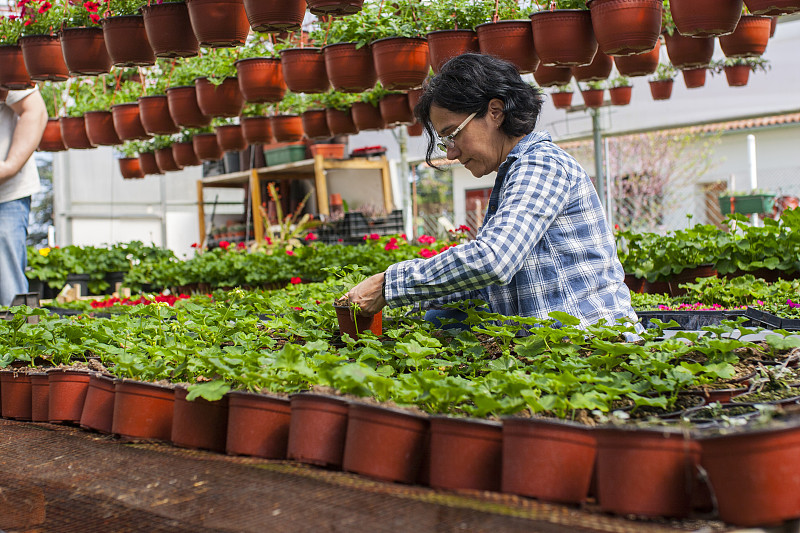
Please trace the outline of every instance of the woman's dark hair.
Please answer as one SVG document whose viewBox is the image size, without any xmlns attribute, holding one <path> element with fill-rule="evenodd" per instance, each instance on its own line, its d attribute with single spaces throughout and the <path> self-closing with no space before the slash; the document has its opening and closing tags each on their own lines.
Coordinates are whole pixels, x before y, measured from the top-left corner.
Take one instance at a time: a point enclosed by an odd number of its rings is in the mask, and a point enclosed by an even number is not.
<svg viewBox="0 0 800 533">
<path fill-rule="evenodd" d="M 426 81 L 423 92 L 414 110 L 415 117 L 424 127 L 428 135 L 428 142 L 426 152 L 426 162 L 433 167 L 431 159 L 435 147 L 437 136 L 430 119 L 430 107 L 434 105 L 455 112 L 469 114 L 476 112 L 478 118 L 485 116 L 488 111 L 488 103 L 495 98 L 504 102 L 504 120 L 501 126 L 502 132 L 511 137 L 526 135 L 533 131 L 541 111 L 543 100 L 541 90 L 523 81 L 515 66 L 511 63 L 491 56 L 472 53 L 467 53 L 454 57 L 445 63 L 438 74 Z"/>
</svg>

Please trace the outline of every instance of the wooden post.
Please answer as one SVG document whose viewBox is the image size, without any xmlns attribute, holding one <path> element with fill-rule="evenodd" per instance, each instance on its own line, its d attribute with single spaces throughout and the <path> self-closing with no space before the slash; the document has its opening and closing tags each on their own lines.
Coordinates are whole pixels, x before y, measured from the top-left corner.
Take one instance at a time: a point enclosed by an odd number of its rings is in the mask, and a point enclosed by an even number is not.
<svg viewBox="0 0 800 533">
<path fill-rule="evenodd" d="M 381 156 L 381 162 L 382 164 L 380 169 L 381 173 L 383 192 L 385 211 L 388 213 L 392 211 L 394 207 L 390 175 L 389 166 L 388 161 L 385 156 Z"/>
<path fill-rule="evenodd" d="M 314 158 L 314 172 L 315 186 L 317 197 L 317 204 L 318 214 L 328 216 L 330 215 L 327 187 L 326 173 L 323 156 L 318 154 Z"/>
<path fill-rule="evenodd" d="M 254 237 L 256 242 L 259 243 L 264 241 L 264 221 L 261 212 L 261 196 L 260 181 L 257 169 L 251 169 L 250 182 L 250 192 L 252 208 Z"/>
<path fill-rule="evenodd" d="M 198 243 L 202 246 L 205 242 L 206 235 L 205 220 L 204 203 L 203 184 L 202 180 L 197 180 L 196 184 L 198 197 L 198 206 L 199 228 L 199 239 Z"/>
</svg>

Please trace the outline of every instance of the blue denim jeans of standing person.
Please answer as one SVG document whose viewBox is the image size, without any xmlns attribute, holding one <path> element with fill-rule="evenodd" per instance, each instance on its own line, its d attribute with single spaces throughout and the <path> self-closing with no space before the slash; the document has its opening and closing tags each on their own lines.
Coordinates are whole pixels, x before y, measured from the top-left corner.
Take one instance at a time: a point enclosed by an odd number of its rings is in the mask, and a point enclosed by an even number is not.
<svg viewBox="0 0 800 533">
<path fill-rule="evenodd" d="M 25 273 L 27 262 L 27 250 L 26 245 L 28 230 L 28 224 L 31 202 L 31 196 L 19 199 L 0 203 L 0 305 L 5 306 L 10 305 L 15 295 L 28 292 L 28 283 Z"/>
<path fill-rule="evenodd" d="M 427 311 L 424 317 L 425 320 L 432 323 L 436 328 L 446 330 L 453 330 L 464 331 L 471 328 L 464 321 L 468 316 L 466 312 L 456 309 L 448 308 L 446 309 L 432 309 Z M 442 319 L 450 319 L 458 321 L 443 325 L 442 325 Z"/>
</svg>

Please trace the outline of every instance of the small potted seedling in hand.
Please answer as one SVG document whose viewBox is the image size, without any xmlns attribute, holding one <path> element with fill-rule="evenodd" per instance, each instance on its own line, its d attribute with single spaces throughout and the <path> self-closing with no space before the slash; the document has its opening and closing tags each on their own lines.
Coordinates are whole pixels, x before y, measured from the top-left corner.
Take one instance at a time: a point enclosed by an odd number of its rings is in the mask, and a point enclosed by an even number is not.
<svg viewBox="0 0 800 533">
<path fill-rule="evenodd" d="M 336 276 L 339 282 L 335 289 L 341 296 L 334 301 L 334 307 L 336 311 L 341 335 L 347 334 L 354 339 L 358 337 L 360 333 L 366 330 L 370 330 L 376 335 L 380 335 L 382 331 L 382 311 L 372 315 L 362 314 L 359 305 L 354 302 L 350 302 L 347 293 L 355 286 L 368 278 L 362 273 L 363 268 L 356 265 L 348 265 L 341 268 L 323 268 L 328 272 Z"/>
</svg>

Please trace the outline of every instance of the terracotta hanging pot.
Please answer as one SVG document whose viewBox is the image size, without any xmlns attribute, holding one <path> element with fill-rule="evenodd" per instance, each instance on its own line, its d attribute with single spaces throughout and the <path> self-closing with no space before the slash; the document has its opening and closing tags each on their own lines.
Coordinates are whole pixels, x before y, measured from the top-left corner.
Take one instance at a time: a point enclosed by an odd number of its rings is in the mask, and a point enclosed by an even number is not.
<svg viewBox="0 0 800 533">
<path fill-rule="evenodd" d="M 720 0 L 701 2 L 696 2 L 692 0 L 670 0 L 669 4 L 672 17 L 678 32 L 685 36 L 704 37 L 711 37 L 731 33 L 736 27 L 742 13 L 743 3 L 739 0 Z"/>
<path fill-rule="evenodd" d="M 86 371 L 53 369 L 48 372 L 49 386 L 49 416 L 50 422 L 63 423 L 79 423 L 89 385 L 90 374 Z"/>
<path fill-rule="evenodd" d="M 751 69 L 749 65 L 734 65 L 730 66 L 725 66 L 724 69 L 728 85 L 732 87 L 737 87 L 746 86 L 748 82 Z"/>
<path fill-rule="evenodd" d="M 141 140 L 149 138 L 149 136 L 142 125 L 138 102 L 132 102 L 128 103 L 118 104 L 111 106 L 112 117 L 115 129 L 118 135 L 121 140 Z"/>
<path fill-rule="evenodd" d="M 155 64 L 155 56 L 148 40 L 142 15 L 125 15 L 105 18 L 101 20 L 106 47 L 113 65 L 122 67 L 149 66 Z"/>
<path fill-rule="evenodd" d="M 715 45 L 715 39 L 712 37 L 690 37 L 684 36 L 676 31 L 671 35 L 667 33 L 665 36 L 667 52 L 671 63 L 675 68 L 683 70 L 689 68 L 705 67 L 709 65 L 713 56 Z"/>
<path fill-rule="evenodd" d="M 38 81 L 53 81 L 57 82 L 64 81 L 70 76 L 63 57 L 59 35 L 30 35 L 20 37 L 19 42 L 22 52 L 26 69 L 31 79 Z"/>
<path fill-rule="evenodd" d="M 420 99 L 423 93 L 423 89 L 419 88 L 420 89 L 413 89 L 406 92 L 408 100 L 408 105 L 413 117 L 414 110 Z"/>
<path fill-rule="evenodd" d="M 187 128 L 202 128 L 208 126 L 211 122 L 212 117 L 204 115 L 198 105 L 196 88 L 193 84 L 192 86 L 181 86 L 171 87 L 166 89 L 169 113 L 175 123 L 179 126 Z"/>
<path fill-rule="evenodd" d="M 108 111 L 89 111 L 84 114 L 86 133 L 91 144 L 95 146 L 114 146 L 122 143 L 114 127 L 112 112 Z"/>
<path fill-rule="evenodd" d="M 159 175 L 165 173 L 158 166 L 155 156 L 154 152 L 140 152 L 138 155 L 140 166 L 142 170 L 145 175 Z"/>
<path fill-rule="evenodd" d="M 178 171 L 182 169 L 182 166 L 177 163 L 174 158 L 171 146 L 166 148 L 156 149 L 154 152 L 155 161 L 159 169 L 163 172 L 167 172 Z"/>
<path fill-rule="evenodd" d="M 291 419 L 287 449 L 287 458 L 300 462 L 333 468 L 340 468 L 343 460 L 348 418 L 348 402 L 341 398 L 316 394 L 302 393 L 290 395 Z"/>
<path fill-rule="evenodd" d="M 653 50 L 640 54 L 614 57 L 614 62 L 620 75 L 630 77 L 643 76 L 651 74 L 657 70 L 660 54 L 661 41 L 658 40 Z"/>
<path fill-rule="evenodd" d="M 684 517 L 690 514 L 693 487 L 700 456 L 700 447 L 697 442 L 680 433 L 655 430 L 612 428 L 597 429 L 597 494 L 600 508 L 604 511 L 622 515 L 633 514 L 647 516 Z"/>
<path fill-rule="evenodd" d="M 727 58 L 741 57 L 754 57 L 761 56 L 764 52 L 768 43 L 771 24 L 770 18 L 762 16 L 742 15 L 736 28 L 731 34 L 720 36 L 719 39 L 720 47 Z"/>
<path fill-rule="evenodd" d="M 64 60 L 71 76 L 87 75 L 92 76 L 109 72 L 112 64 L 106 48 L 103 31 L 100 27 L 79 27 L 77 28 L 63 28 L 61 35 L 61 44 Z"/>
<path fill-rule="evenodd" d="M 420 87 L 427 76 L 429 71 L 428 45 L 426 40 L 421 38 L 391 37 L 377 40 L 372 42 L 372 50 L 376 73 L 381 84 L 388 90 L 405 90 Z"/>
<path fill-rule="evenodd" d="M 589 65 L 573 67 L 571 69 L 573 75 L 578 82 L 598 81 L 605 80 L 609 77 L 614 65 L 614 59 L 599 50 L 598 50 L 593 60 Z"/>
<path fill-rule="evenodd" d="M 701 68 L 687 69 L 683 69 L 682 73 L 686 88 L 688 89 L 701 87 L 705 85 L 707 68 L 703 67 Z"/>
<path fill-rule="evenodd" d="M 777 22 L 779 17 L 775 16 L 771 16 L 771 21 L 770 38 L 774 37 L 777 25 Z"/>
<path fill-rule="evenodd" d="M 193 143 L 191 142 L 177 142 L 172 144 L 173 157 L 177 165 L 181 167 L 199 166 L 203 163 L 197 156 L 194 150 Z"/>
<path fill-rule="evenodd" d="M 752 15 L 760 15 L 775 16 L 794 13 L 800 11 L 800 0 L 745 0 L 745 4 Z"/>
<path fill-rule="evenodd" d="M 221 452 L 225 452 L 228 417 L 228 396 L 216 401 L 209 401 L 199 397 L 191 401 L 187 401 L 188 390 L 179 386 L 175 391 L 174 411 L 171 438 L 172 443 L 178 446 Z"/>
<path fill-rule="evenodd" d="M 280 52 L 284 79 L 287 86 L 292 92 L 315 93 L 327 92 L 330 85 L 328 78 L 323 54 L 319 48 L 309 47 L 311 48 L 295 48 L 285 49 Z"/>
<path fill-rule="evenodd" d="M 281 460 L 286 458 L 291 418 L 290 401 L 286 398 L 282 398 L 266 395 L 236 391 L 228 393 L 229 403 L 226 452 L 232 455 L 244 455 Z"/>
<path fill-rule="evenodd" d="M 396 94 L 388 94 L 382 97 L 379 101 L 379 109 L 384 120 L 388 125 L 407 124 L 414 122 L 414 117 L 410 110 L 408 100 L 407 94 L 401 93 Z"/>
<path fill-rule="evenodd" d="M 138 157 L 131 157 L 129 158 L 122 158 L 118 159 L 121 174 L 124 179 L 137 179 L 144 178 L 144 174 Z"/>
<path fill-rule="evenodd" d="M 663 80 L 659 81 L 650 81 L 649 84 L 650 89 L 653 100 L 666 100 L 670 98 L 672 93 L 673 84 L 673 80 Z"/>
<path fill-rule="evenodd" d="M 32 412 L 32 396 L 31 379 L 30 375 L 21 373 L 16 373 L 10 370 L 2 370 L 0 373 L 0 388 L 3 392 L 0 396 L 0 406 L 3 418 L 19 420 L 31 420 Z"/>
<path fill-rule="evenodd" d="M 345 135 L 359 133 L 352 118 L 351 107 L 344 111 L 332 108 L 326 108 L 326 120 L 332 135 Z"/>
<path fill-rule="evenodd" d="M 307 137 L 311 139 L 330 138 L 332 135 L 327 123 L 326 113 L 325 109 L 312 109 L 302 113 L 301 118 L 304 132 Z"/>
<path fill-rule="evenodd" d="M 480 53 L 480 47 L 477 34 L 474 30 L 466 29 L 457 29 L 453 30 L 440 30 L 431 32 L 426 35 L 429 48 L 429 60 L 434 73 L 438 73 L 442 66 L 451 58 L 467 53 Z"/>
<path fill-rule="evenodd" d="M 206 78 L 199 78 L 195 80 L 195 86 L 197 89 L 197 103 L 201 112 L 205 115 L 211 117 L 234 117 L 239 115 L 244 107 L 244 98 L 240 90 L 237 78 L 233 77 L 228 77 L 219 85 L 214 85 Z"/>
<path fill-rule="evenodd" d="M 277 142 L 293 142 L 302 140 L 304 132 L 301 115 L 277 115 L 270 118 L 273 135 Z"/>
<path fill-rule="evenodd" d="M 628 55 L 651 51 L 655 46 L 661 31 L 662 4 L 661 0 L 591 0 L 588 4 L 591 13 L 592 25 L 598 43 L 599 49 L 610 55 Z"/>
<path fill-rule="evenodd" d="M 281 101 L 287 88 L 283 75 L 281 60 L 277 58 L 249 58 L 236 61 L 237 78 L 241 92 L 246 102 L 257 103 L 276 102 Z"/>
<path fill-rule="evenodd" d="M 80 423 L 81 427 L 98 431 L 102 433 L 111 433 L 112 429 L 114 408 L 116 379 L 112 377 L 98 373 L 90 374 L 89 383 L 83 410 L 80 419 Z"/>
<path fill-rule="evenodd" d="M 406 483 L 413 483 L 417 480 L 427 439 L 428 421 L 426 417 L 406 411 L 364 404 L 353 403 L 349 406 L 347 430 L 342 468 L 347 471 L 386 481 Z"/>
<path fill-rule="evenodd" d="M 29 372 L 31 383 L 31 421 L 36 422 L 49 422 L 49 380 L 46 372 Z"/>
<path fill-rule="evenodd" d="M 596 437 L 588 426 L 556 420 L 536 418 L 507 418 L 503 420 L 502 435 L 503 444 L 502 455 L 502 491 L 535 498 L 548 502 L 579 504 L 585 501 L 588 495 L 596 454 Z"/>
<path fill-rule="evenodd" d="M 305 0 L 244 0 L 244 5 L 248 20 L 253 31 L 260 32 L 293 31 L 300 29 L 307 7 Z"/>
<path fill-rule="evenodd" d="M 599 108 L 603 106 L 604 101 L 605 89 L 587 89 L 585 90 L 581 90 L 581 94 L 584 101 L 584 105 L 588 108 Z"/>
<path fill-rule="evenodd" d="M 572 78 L 572 72 L 570 67 L 560 67 L 540 65 L 534 73 L 534 78 L 541 87 L 550 87 L 567 85 Z"/>
<path fill-rule="evenodd" d="M 240 46 L 244 44 L 251 27 L 244 7 L 243 0 L 186 0 L 193 31 L 200 46 L 215 48 Z"/>
<path fill-rule="evenodd" d="M 59 152 L 67 149 L 63 142 L 60 126 L 60 120 L 57 118 L 49 118 L 45 128 L 44 132 L 37 149 L 40 151 L 49 152 Z"/>
<path fill-rule="evenodd" d="M 335 16 L 350 15 L 361 11 L 364 0 L 307 0 L 309 10 L 312 14 L 326 16 L 330 15 Z"/>
<path fill-rule="evenodd" d="M 151 96 L 143 96 L 138 98 L 140 118 L 144 129 L 147 133 L 154 135 L 168 135 L 180 132 L 180 129 L 175 123 L 169 112 L 168 99 L 166 95 L 155 95 Z"/>
<path fill-rule="evenodd" d="M 245 140 L 251 145 L 265 145 L 273 143 L 273 138 L 270 118 L 265 116 L 255 116 L 251 117 L 240 117 L 240 122 Z"/>
<path fill-rule="evenodd" d="M 197 55 L 199 50 L 199 44 L 193 32 L 186 2 L 164 2 L 160 4 L 153 3 L 141 7 L 147 37 L 155 56 L 171 58 L 182 57 L 192 57 Z"/>
<path fill-rule="evenodd" d="M 409 136 L 421 136 L 424 131 L 422 124 L 418 122 L 414 122 L 413 124 L 406 126 L 407 132 Z"/>
<path fill-rule="evenodd" d="M 116 383 L 112 433 L 131 438 L 157 439 L 166 441 L 170 439 L 173 418 L 174 392 L 172 388 L 154 384 L 129 380 L 121 380 Z"/>
<path fill-rule="evenodd" d="M 619 106 L 629 105 L 631 101 L 632 95 L 632 86 L 625 86 L 621 87 L 609 88 L 609 94 L 610 100 L 612 105 Z"/>
<path fill-rule="evenodd" d="M 322 52 L 327 76 L 330 83 L 334 89 L 341 92 L 354 93 L 362 92 L 373 88 L 377 80 L 371 47 L 367 45 L 357 49 L 357 43 L 337 43 L 323 47 Z"/>
<path fill-rule="evenodd" d="M 364 102 L 356 102 L 352 104 L 351 111 L 353 121 L 359 131 L 378 130 L 385 129 L 386 125 L 379 108 Z"/>
<path fill-rule="evenodd" d="M 359 334 L 368 330 L 378 336 L 382 335 L 382 313 L 380 310 L 377 314 L 371 315 L 354 314 L 352 309 L 348 306 L 333 305 L 337 315 L 337 318 L 340 335 L 348 335 L 354 339 L 358 338 Z"/>
<path fill-rule="evenodd" d="M 17 45 L 0 45 L 0 86 L 10 90 L 21 90 L 33 87 L 34 85 L 26 69 L 21 47 Z"/>
<path fill-rule="evenodd" d="M 216 133 L 202 133 L 194 135 L 192 141 L 194 152 L 201 161 L 214 161 L 218 160 L 222 157 L 223 153 L 218 143 Z"/>
<path fill-rule="evenodd" d="M 453 490 L 465 489 L 499 491 L 502 466 L 502 429 L 500 423 L 482 420 L 462 419 L 440 416 L 430 418 L 430 450 L 429 483 L 431 487 Z"/>
<path fill-rule="evenodd" d="M 490 55 L 509 61 L 514 64 L 521 73 L 529 73 L 535 71 L 539 64 L 539 58 L 534 47 L 534 39 L 530 20 L 501 20 L 497 22 L 480 24 L 475 29 L 477 33 L 481 54 Z"/>
<path fill-rule="evenodd" d="M 62 139 L 66 147 L 72 149 L 90 149 L 94 147 L 89 139 L 86 131 L 85 120 L 83 116 L 78 117 L 60 117 L 60 124 Z"/>
<path fill-rule="evenodd" d="M 571 105 L 573 96 L 573 92 L 555 92 L 550 94 L 551 98 L 554 105 L 557 109 L 568 109 Z"/>
<path fill-rule="evenodd" d="M 586 65 L 591 62 L 598 48 L 597 42 L 592 26 L 591 15 L 588 10 L 555 10 L 534 12 L 530 16 L 535 48 L 543 66 L 563 66 L 568 67 Z"/>
<path fill-rule="evenodd" d="M 0 102 L 5 102 L 7 97 L 8 91 L 8 89 L 2 88 L 0 88 Z"/>
<path fill-rule="evenodd" d="M 218 143 L 223 152 L 236 152 L 241 151 L 247 148 L 247 143 L 244 137 L 241 126 L 237 124 L 227 124 L 229 125 L 216 126 L 215 131 Z"/>
</svg>

